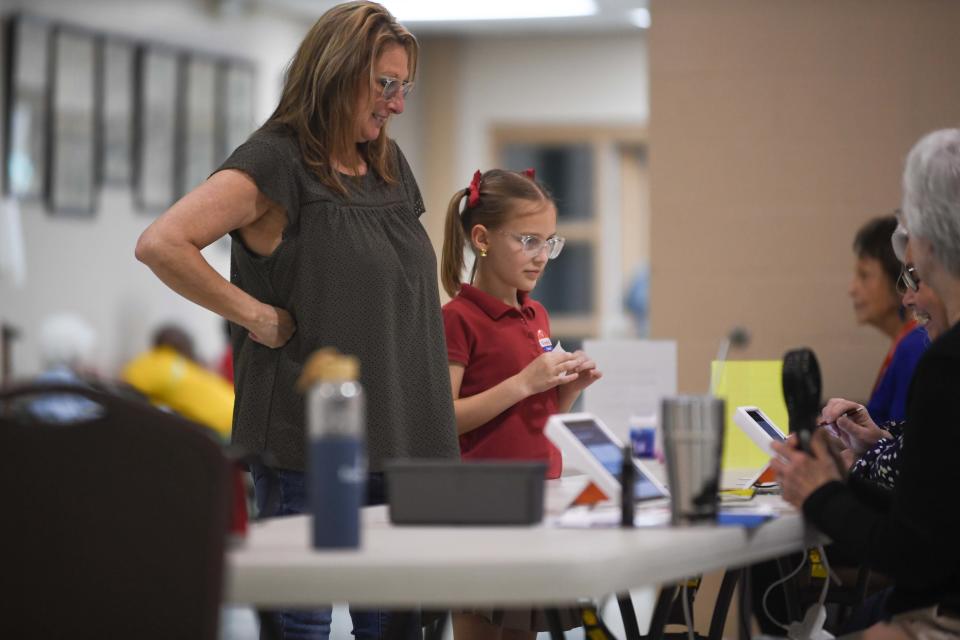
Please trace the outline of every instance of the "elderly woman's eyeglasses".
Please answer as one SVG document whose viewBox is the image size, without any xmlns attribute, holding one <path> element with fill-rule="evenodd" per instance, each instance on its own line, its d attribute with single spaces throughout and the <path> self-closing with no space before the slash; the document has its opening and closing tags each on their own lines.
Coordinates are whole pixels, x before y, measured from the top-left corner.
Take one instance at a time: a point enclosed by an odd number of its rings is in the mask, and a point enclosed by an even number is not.
<svg viewBox="0 0 960 640">
<path fill-rule="evenodd" d="M 898 290 L 901 295 L 907 292 L 908 289 L 914 292 L 918 292 L 921 280 L 917 274 L 915 267 L 910 264 L 906 264 L 902 269 L 897 285 Z"/>
<path fill-rule="evenodd" d="M 565 238 L 561 236 L 551 236 L 550 238 L 544 239 L 538 236 L 529 234 L 515 234 L 510 232 L 499 230 L 499 233 L 510 237 L 519 242 L 522 250 L 525 254 L 531 257 L 538 256 L 546 246 L 548 259 L 554 259 L 559 256 L 565 243 Z"/>
<path fill-rule="evenodd" d="M 381 94 L 384 100 L 391 100 L 399 94 L 406 98 L 414 86 L 414 82 L 400 82 L 399 79 L 386 76 L 380 76 L 377 81 L 381 91 Z"/>
</svg>

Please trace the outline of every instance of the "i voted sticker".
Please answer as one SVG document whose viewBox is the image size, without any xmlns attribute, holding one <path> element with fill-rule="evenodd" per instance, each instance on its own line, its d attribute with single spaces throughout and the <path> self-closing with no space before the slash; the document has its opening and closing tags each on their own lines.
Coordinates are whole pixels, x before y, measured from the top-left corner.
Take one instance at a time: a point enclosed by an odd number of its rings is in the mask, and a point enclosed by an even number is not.
<svg viewBox="0 0 960 640">
<path fill-rule="evenodd" d="M 538 330 L 537 334 L 538 336 L 538 342 L 543 352 L 549 352 L 553 350 L 553 346 L 550 338 L 542 330 Z"/>
</svg>

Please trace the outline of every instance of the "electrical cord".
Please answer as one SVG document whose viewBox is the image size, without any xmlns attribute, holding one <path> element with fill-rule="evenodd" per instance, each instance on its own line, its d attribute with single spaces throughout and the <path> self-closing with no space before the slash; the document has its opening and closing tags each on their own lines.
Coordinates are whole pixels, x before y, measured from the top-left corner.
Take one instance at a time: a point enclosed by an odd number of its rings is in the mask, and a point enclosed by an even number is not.
<svg viewBox="0 0 960 640">
<path fill-rule="evenodd" d="M 693 627 L 688 598 L 688 584 L 689 580 L 685 580 L 682 587 L 681 597 L 682 599 L 682 606 L 685 622 L 687 629 L 688 640 L 695 640 L 695 633 Z"/>
<path fill-rule="evenodd" d="M 768 597 L 774 588 L 783 584 L 797 575 L 800 571 L 805 566 L 808 555 L 805 549 L 801 560 L 797 567 L 790 573 L 768 586 L 763 595 L 761 604 L 764 612 L 768 619 L 777 626 L 786 631 L 789 630 L 788 626 L 774 618 L 768 609 L 767 602 Z M 825 592 L 820 595 L 825 599 Z"/>
<path fill-rule="evenodd" d="M 823 545 L 817 547 L 820 556 L 821 562 L 823 565 L 827 575 L 824 580 L 824 584 L 818 602 L 820 606 L 824 606 L 828 592 L 831 580 L 831 578 L 835 578 L 832 574 L 830 566 Z"/>
<path fill-rule="evenodd" d="M 824 583 L 817 603 L 807 609 L 801 621 L 791 623 L 787 631 L 788 637 L 794 640 L 833 640 L 834 636 L 824 628 L 827 618 L 825 603 L 829 588 L 831 577 L 829 564 L 822 546 L 818 546 L 819 562 L 825 570 Z"/>
</svg>

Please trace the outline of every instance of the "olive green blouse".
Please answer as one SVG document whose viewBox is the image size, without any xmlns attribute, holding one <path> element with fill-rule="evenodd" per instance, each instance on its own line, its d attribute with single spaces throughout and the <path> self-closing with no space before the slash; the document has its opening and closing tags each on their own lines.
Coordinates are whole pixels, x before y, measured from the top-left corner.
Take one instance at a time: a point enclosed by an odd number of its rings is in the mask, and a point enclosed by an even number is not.
<svg viewBox="0 0 960 640">
<path fill-rule="evenodd" d="M 264 195 L 285 208 L 288 222 L 279 245 L 270 256 L 258 256 L 246 248 L 237 232 L 232 233 L 231 281 L 258 300 L 288 310 L 298 327 L 287 345 L 275 350 L 252 341 L 242 327 L 232 326 L 236 396 L 232 441 L 253 452 L 270 452 L 277 467 L 298 470 L 306 468 L 305 398 L 294 388 L 304 362 L 318 348 L 330 346 L 359 358 L 367 405 L 367 448 L 370 471 L 382 470 L 384 462 L 396 457 L 459 458 L 444 333 L 439 301 L 435 252 L 418 217 L 425 211 L 418 187 L 401 150 L 391 142 L 398 183 L 389 185 L 372 170 L 360 178 L 347 177 L 348 196 L 342 196 L 322 185 L 304 164 L 296 138 L 284 129 L 263 127 L 233 153 L 219 169 L 236 169 L 250 175 Z"/>
</svg>

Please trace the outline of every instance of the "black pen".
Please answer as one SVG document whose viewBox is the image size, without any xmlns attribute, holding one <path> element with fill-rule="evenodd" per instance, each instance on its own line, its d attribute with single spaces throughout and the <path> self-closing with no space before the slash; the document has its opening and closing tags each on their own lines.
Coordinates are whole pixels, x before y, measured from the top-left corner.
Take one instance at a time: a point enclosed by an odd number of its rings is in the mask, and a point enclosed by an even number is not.
<svg viewBox="0 0 960 640">
<path fill-rule="evenodd" d="M 830 433 L 836 437 L 840 437 L 840 432 L 835 421 L 827 423 L 823 423 L 821 426 L 827 429 Z M 849 417 L 865 410 L 865 406 L 860 406 L 855 408 L 849 409 L 841 413 L 837 418 L 837 420 L 842 417 Z"/>
<path fill-rule="evenodd" d="M 633 463 L 633 459 L 631 445 L 628 444 L 623 447 L 623 454 L 620 477 L 621 483 L 621 527 L 631 528 L 634 527 L 635 514 L 635 493 L 636 469 Z"/>
</svg>

